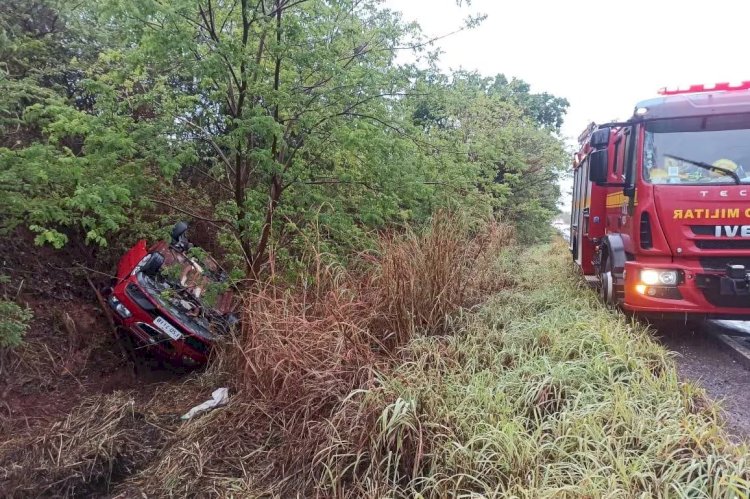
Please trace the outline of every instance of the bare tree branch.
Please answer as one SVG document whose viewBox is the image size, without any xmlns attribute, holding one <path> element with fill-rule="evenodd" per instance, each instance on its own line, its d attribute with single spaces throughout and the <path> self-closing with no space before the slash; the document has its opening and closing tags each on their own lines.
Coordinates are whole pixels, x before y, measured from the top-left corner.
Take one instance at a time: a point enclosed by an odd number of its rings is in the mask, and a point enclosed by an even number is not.
<svg viewBox="0 0 750 499">
<path fill-rule="evenodd" d="M 229 226 L 235 225 L 230 221 L 223 219 L 213 219 L 198 215 L 182 208 L 161 200 L 156 199 L 152 198 L 147 198 L 151 202 L 168 207 L 174 210 L 189 216 L 193 218 L 207 222 L 218 228 L 228 225 Z"/>
<path fill-rule="evenodd" d="M 210 133 L 200 126 L 182 117 L 176 118 L 189 126 L 200 131 L 203 135 L 205 140 L 213 147 L 221 159 L 225 166 L 227 178 L 231 178 L 229 173 L 234 174 L 234 168 L 229 160 L 224 153 L 220 146 L 215 141 Z M 231 183 L 229 187 L 231 191 Z"/>
</svg>

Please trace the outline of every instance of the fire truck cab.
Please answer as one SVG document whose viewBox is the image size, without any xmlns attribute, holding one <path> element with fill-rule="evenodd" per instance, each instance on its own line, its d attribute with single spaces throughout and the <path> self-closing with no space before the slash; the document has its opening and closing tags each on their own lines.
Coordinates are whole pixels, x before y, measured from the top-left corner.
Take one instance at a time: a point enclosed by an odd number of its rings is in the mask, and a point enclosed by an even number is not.
<svg viewBox="0 0 750 499">
<path fill-rule="evenodd" d="M 750 319 L 750 89 L 750 81 L 738 85 L 718 84 L 711 87 L 694 85 L 686 89 L 661 90 L 659 97 L 638 103 L 632 117 L 626 121 L 600 125 L 592 124 L 579 136 L 580 147 L 573 160 L 574 182 L 570 238 L 570 247 L 574 260 L 586 278 L 597 285 L 602 301 L 639 314 L 662 317 Z"/>
</svg>

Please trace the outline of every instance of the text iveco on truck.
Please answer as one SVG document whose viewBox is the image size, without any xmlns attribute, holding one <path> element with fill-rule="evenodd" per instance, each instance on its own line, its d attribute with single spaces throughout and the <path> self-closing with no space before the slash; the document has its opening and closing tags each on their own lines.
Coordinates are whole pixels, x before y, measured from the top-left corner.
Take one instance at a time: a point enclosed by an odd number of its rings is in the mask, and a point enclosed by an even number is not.
<svg viewBox="0 0 750 499">
<path fill-rule="evenodd" d="M 750 318 L 750 289 L 748 285 L 750 268 L 750 81 L 739 84 L 695 85 L 683 90 L 661 90 L 660 97 L 640 102 L 631 118 L 624 122 L 589 126 L 579 138 L 581 148 L 574 156 L 574 182 L 570 245 L 574 259 L 588 280 L 597 282 L 603 300 L 639 314 L 681 317 Z"/>
</svg>

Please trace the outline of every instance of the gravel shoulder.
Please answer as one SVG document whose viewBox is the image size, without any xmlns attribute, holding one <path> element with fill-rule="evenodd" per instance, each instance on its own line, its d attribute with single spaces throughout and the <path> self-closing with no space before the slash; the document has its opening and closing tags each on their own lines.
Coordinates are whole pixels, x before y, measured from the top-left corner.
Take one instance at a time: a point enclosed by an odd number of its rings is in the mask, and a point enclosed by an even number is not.
<svg viewBox="0 0 750 499">
<path fill-rule="evenodd" d="M 713 337 L 710 331 L 712 328 L 728 334 L 750 334 L 750 324 L 724 321 L 718 321 L 698 327 L 692 327 L 681 324 L 661 324 L 656 327 L 656 336 L 665 346 L 674 352 L 679 375 L 683 379 L 694 381 L 705 389 L 711 398 L 719 402 L 724 410 L 727 431 L 737 440 L 750 443 L 750 407 L 747 403 L 747 395 L 750 388 L 750 371 L 734 358 L 728 348 Z"/>
</svg>

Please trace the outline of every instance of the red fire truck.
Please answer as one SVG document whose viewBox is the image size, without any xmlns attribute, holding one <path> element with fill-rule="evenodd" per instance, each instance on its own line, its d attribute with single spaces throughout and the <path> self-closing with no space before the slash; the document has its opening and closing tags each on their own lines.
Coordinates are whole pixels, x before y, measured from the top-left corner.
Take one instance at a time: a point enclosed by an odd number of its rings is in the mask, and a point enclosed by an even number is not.
<svg viewBox="0 0 750 499">
<path fill-rule="evenodd" d="M 637 103 L 632 117 L 626 121 L 599 125 L 591 124 L 579 137 L 580 148 L 573 160 L 574 177 L 570 245 L 574 260 L 588 281 L 595 282 L 604 301 L 640 315 L 680 318 L 723 318 L 750 319 L 750 129 L 750 81 L 739 84 L 694 85 L 684 89 L 661 89 L 659 97 Z"/>
</svg>

